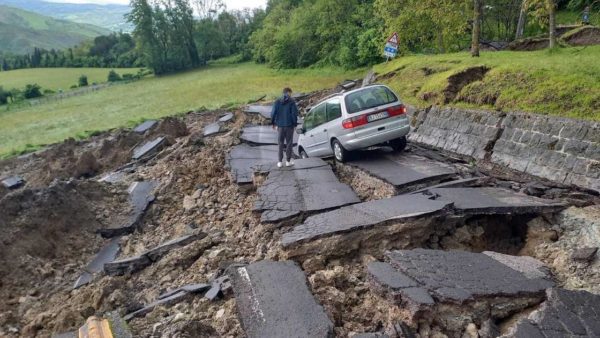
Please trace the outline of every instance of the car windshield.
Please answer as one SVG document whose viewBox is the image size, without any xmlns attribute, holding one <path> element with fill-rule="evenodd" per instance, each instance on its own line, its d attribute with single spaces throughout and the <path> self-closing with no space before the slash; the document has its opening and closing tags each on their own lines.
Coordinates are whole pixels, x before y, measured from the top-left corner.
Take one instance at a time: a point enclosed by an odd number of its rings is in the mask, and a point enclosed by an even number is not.
<svg viewBox="0 0 600 338">
<path fill-rule="evenodd" d="M 369 87 L 350 94 L 346 96 L 345 101 L 348 113 L 351 114 L 364 110 L 392 103 L 398 100 L 395 94 L 387 88 L 382 86 L 376 86 L 374 87 Z"/>
</svg>

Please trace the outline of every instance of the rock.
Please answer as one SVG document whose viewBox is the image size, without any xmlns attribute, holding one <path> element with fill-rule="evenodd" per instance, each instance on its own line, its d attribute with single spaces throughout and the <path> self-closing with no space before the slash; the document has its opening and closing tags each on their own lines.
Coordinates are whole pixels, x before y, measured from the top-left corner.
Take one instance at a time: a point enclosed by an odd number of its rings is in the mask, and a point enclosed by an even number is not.
<svg viewBox="0 0 600 338">
<path fill-rule="evenodd" d="M 186 195 L 184 198 L 183 202 L 183 206 L 184 210 L 189 211 L 195 208 L 196 206 L 196 200 L 191 196 Z"/>
<path fill-rule="evenodd" d="M 589 262 L 593 261 L 598 251 L 598 247 L 586 247 L 577 250 L 573 252 L 572 256 L 571 256 L 573 260 L 578 261 L 585 262 Z"/>
</svg>

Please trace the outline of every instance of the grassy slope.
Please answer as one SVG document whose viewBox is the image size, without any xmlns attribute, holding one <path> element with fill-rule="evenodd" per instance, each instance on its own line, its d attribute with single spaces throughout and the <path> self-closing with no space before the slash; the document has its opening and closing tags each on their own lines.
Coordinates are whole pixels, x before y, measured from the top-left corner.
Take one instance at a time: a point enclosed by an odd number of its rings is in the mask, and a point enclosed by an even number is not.
<svg viewBox="0 0 600 338">
<path fill-rule="evenodd" d="M 49 49 L 61 49 L 70 47 L 84 40 L 92 38 L 96 36 L 110 33 L 106 29 L 91 25 L 71 22 L 63 20 L 59 20 L 31 12 L 15 8 L 4 6 L 0 6 L 0 51 L 16 53 L 21 54 L 32 51 L 34 47 Z"/>
<path fill-rule="evenodd" d="M 385 81 L 401 94 L 405 101 L 420 106 L 440 103 L 440 96 L 447 84 L 447 78 L 451 75 L 471 66 L 484 65 L 491 68 L 483 80 L 472 83 L 460 92 L 460 99 L 451 104 L 461 106 L 491 108 L 506 111 L 524 111 L 595 120 L 600 120 L 600 52 L 600 46 L 582 48 L 568 48 L 551 51 L 523 52 L 482 52 L 481 58 L 472 58 L 467 53 L 463 53 L 429 56 L 414 56 L 402 57 L 386 64 L 377 66 L 375 70 L 382 74 L 398 70 L 395 76 Z M 432 69 L 436 72 L 428 76 L 421 70 L 426 67 Z M 423 100 L 424 93 L 434 93 L 433 98 L 428 101 Z M 497 97 L 495 104 L 490 104 L 489 97 Z"/>
<path fill-rule="evenodd" d="M 56 91 L 60 89 L 67 90 L 73 85 L 77 85 L 80 75 L 87 75 L 89 84 L 96 83 L 101 83 L 106 82 L 110 69 L 100 68 L 39 68 L 37 69 L 24 69 L 5 72 L 0 72 L 0 86 L 7 90 L 14 88 L 23 88 L 28 84 L 32 84 L 36 83 L 44 89 L 50 89 Z M 137 74 L 138 68 L 124 68 L 114 70 L 121 75 L 126 73 Z"/>
<path fill-rule="evenodd" d="M 310 91 L 329 87 L 346 78 L 354 78 L 362 75 L 364 70 L 348 72 L 334 69 L 279 71 L 272 70 L 262 65 L 245 63 L 234 65 L 212 65 L 205 69 L 168 76 L 148 78 L 128 84 L 120 85 L 81 96 L 19 110 L 5 111 L 0 107 L 0 157 L 26 149 L 31 149 L 40 144 L 48 144 L 61 141 L 66 138 L 83 134 L 91 130 L 104 130 L 129 124 L 144 118 L 155 118 L 187 111 L 202 107 L 215 108 L 225 105 L 245 103 L 264 94 L 274 98 L 284 86 L 291 86 L 297 91 Z"/>
</svg>

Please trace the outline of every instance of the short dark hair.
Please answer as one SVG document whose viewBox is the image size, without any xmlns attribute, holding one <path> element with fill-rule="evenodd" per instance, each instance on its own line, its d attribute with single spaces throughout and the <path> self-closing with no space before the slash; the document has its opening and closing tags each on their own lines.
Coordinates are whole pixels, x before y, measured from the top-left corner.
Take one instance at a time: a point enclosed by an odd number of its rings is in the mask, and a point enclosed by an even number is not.
<svg viewBox="0 0 600 338">
<path fill-rule="evenodd" d="M 286 92 L 292 93 L 293 92 L 291 88 L 287 87 L 283 89 L 284 94 Z"/>
</svg>

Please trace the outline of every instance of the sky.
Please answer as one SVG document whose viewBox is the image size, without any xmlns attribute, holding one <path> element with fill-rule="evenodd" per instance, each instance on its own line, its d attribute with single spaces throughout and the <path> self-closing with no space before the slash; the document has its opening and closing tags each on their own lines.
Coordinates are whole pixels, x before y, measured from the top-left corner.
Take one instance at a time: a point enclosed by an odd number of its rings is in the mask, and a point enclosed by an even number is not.
<svg viewBox="0 0 600 338">
<path fill-rule="evenodd" d="M 268 0 L 223 0 L 226 4 L 228 9 L 240 9 L 248 7 L 252 8 L 259 7 L 265 7 Z M 58 2 L 81 3 L 109 4 L 129 4 L 129 0 L 49 0 L 47 1 Z"/>
</svg>

